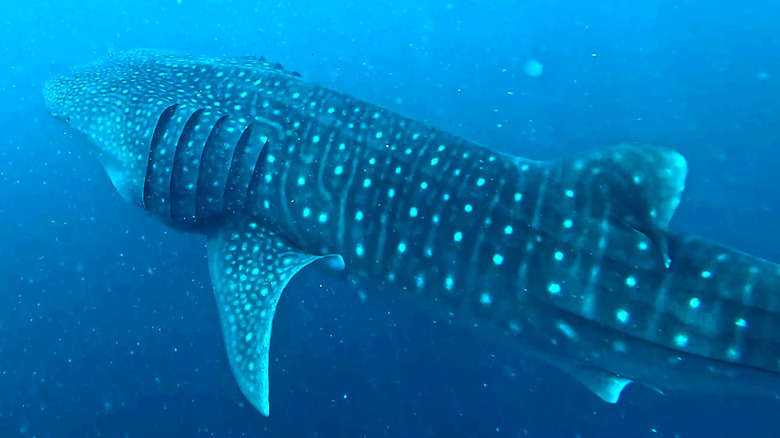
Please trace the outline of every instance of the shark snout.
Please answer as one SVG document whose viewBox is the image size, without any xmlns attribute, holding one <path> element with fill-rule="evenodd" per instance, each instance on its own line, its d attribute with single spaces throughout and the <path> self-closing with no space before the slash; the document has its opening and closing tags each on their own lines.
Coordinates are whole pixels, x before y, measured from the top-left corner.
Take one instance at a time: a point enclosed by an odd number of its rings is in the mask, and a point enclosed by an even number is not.
<svg viewBox="0 0 780 438">
<path fill-rule="evenodd" d="M 43 88 L 43 96 L 45 105 L 48 111 L 51 115 L 56 117 L 58 112 L 57 107 L 60 86 L 59 85 L 60 81 L 59 78 L 53 78 L 46 81 Z"/>
<path fill-rule="evenodd" d="M 66 77 L 61 76 L 50 79 L 44 84 L 43 91 L 43 97 L 45 105 L 48 111 L 52 116 L 57 118 L 68 119 L 68 115 L 66 113 L 66 109 L 73 106 L 74 91 Z"/>
</svg>

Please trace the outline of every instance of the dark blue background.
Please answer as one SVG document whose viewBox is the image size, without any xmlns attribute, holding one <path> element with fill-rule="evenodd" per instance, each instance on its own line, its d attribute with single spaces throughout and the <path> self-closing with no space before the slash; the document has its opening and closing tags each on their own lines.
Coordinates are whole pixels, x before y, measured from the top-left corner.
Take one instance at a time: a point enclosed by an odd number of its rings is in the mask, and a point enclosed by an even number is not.
<svg viewBox="0 0 780 438">
<path fill-rule="evenodd" d="M 0 255 L 0 437 L 319 436 L 719 437 L 724 436 L 774 437 L 780 435 L 780 402 L 723 396 L 661 395 L 630 385 L 618 406 L 605 405 L 568 377 L 468 328 L 447 326 L 404 300 L 367 293 L 367 300 L 336 274 L 307 269 L 291 283 L 280 302 L 274 326 L 271 371 L 271 418 L 263 418 L 244 402 L 228 369 L 208 279 L 203 238 L 167 230 L 142 211 L 122 201 L 82 141 L 46 115 L 41 96 L 42 83 L 52 75 L 120 49 L 148 47 L 218 55 L 263 55 L 303 74 L 306 78 L 360 96 L 504 151 L 542 160 L 622 141 L 654 142 L 678 148 L 689 160 L 688 188 L 673 224 L 674 230 L 693 232 L 780 262 L 778 166 L 780 162 L 780 5 L 776 2 L 634 1 L 329 1 L 269 2 L 233 1 L 6 1 L 0 12 Z M 530 58 L 545 65 L 541 78 L 527 77 L 522 68 Z"/>
</svg>

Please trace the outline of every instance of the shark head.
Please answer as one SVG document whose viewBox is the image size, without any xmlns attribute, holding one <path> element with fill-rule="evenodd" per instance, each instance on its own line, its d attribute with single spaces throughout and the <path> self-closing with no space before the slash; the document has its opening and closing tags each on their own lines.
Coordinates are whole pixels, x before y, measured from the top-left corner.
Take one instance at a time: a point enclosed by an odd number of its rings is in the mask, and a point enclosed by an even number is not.
<svg viewBox="0 0 780 438">
<path fill-rule="evenodd" d="M 129 201 L 139 203 L 143 187 L 143 177 L 146 166 L 147 156 L 143 142 L 138 142 L 140 130 L 150 129 L 142 122 L 149 118 L 142 117 L 142 112 L 155 112 L 160 105 L 156 105 L 159 100 L 155 97 L 153 102 L 141 101 L 138 87 L 133 84 L 136 73 L 122 60 L 128 56 L 117 56 L 75 69 L 69 73 L 49 80 L 45 85 L 43 91 L 44 102 L 50 114 L 56 118 L 63 121 L 86 138 L 120 194 Z"/>
<path fill-rule="evenodd" d="M 268 119 L 281 117 L 292 109 L 301 110 L 296 96 L 317 90 L 300 81 L 297 73 L 284 71 L 280 65 L 268 63 L 264 58 L 249 57 L 235 58 L 216 58 L 178 55 L 170 52 L 142 49 L 117 53 L 92 64 L 77 68 L 64 75 L 46 82 L 43 93 L 45 103 L 51 115 L 65 122 L 87 138 L 118 191 L 126 200 L 146 207 L 144 197 L 155 169 L 149 169 L 150 154 L 158 153 L 171 157 L 178 152 L 177 142 L 203 145 L 211 132 L 219 133 L 244 132 L 251 123 L 261 124 L 263 132 L 278 131 L 280 121 Z M 295 95 L 276 96 L 279 84 L 296 83 L 301 90 Z M 215 142 L 232 140 L 216 136 Z"/>
</svg>

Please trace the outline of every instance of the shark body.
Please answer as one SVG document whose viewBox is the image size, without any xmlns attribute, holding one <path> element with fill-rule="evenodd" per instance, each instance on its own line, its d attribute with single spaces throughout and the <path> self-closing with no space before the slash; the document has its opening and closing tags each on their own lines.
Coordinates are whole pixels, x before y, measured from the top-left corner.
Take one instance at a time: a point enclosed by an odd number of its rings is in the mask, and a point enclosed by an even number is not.
<svg viewBox="0 0 780 438">
<path fill-rule="evenodd" d="M 269 414 L 268 381 L 270 333 L 276 304 L 289 279 L 312 261 L 329 257 L 358 276 L 379 280 L 448 311 L 453 319 L 493 327 L 529 353 L 565 370 L 607 402 L 616 402 L 625 386 L 634 380 L 661 391 L 685 390 L 777 396 L 780 392 L 780 266 L 694 237 L 666 232 L 684 186 L 686 162 L 677 152 L 654 146 L 618 145 L 554 161 L 540 162 L 502 154 L 353 97 L 322 87 L 258 58 L 212 58 L 146 50 L 121 53 L 47 82 L 43 93 L 49 111 L 89 138 L 119 194 L 173 228 L 207 236 L 209 266 L 230 366 L 244 395 L 264 416 Z"/>
</svg>

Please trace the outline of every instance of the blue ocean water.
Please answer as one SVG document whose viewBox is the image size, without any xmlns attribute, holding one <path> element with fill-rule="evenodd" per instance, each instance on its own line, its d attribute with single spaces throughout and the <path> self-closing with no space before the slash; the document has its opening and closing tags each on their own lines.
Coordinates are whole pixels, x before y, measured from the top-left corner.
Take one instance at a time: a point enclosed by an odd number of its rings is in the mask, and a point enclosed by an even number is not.
<svg viewBox="0 0 780 438">
<path fill-rule="evenodd" d="M 775 2 L 631 1 L 584 2 L 567 1 L 336 1 L 262 2 L 202 0 L 114 2 L 110 1 L 7 1 L 0 10 L 2 60 L 0 67 L 0 251 L 4 262 L 0 274 L 0 437 L 339 437 L 343 436 L 658 437 L 780 436 L 779 402 L 730 396 L 660 395 L 640 386 L 629 386 L 618 405 L 606 405 L 566 375 L 466 327 L 450 327 L 402 298 L 371 295 L 332 273 L 306 269 L 288 286 L 276 313 L 271 355 L 271 417 L 264 418 L 245 402 L 228 369 L 208 278 L 203 238 L 168 230 L 141 210 L 123 202 L 81 140 L 47 115 L 40 94 L 45 79 L 118 50 L 146 47 L 216 55 L 263 55 L 303 74 L 305 78 L 375 102 L 503 151 L 535 159 L 550 159 L 622 141 L 651 142 L 674 147 L 688 158 L 690 170 L 685 196 L 672 225 L 674 230 L 695 233 L 779 262 L 780 144 L 780 4 Z"/>
</svg>

